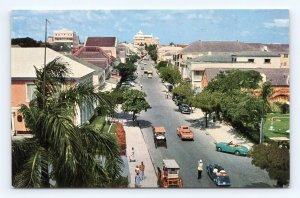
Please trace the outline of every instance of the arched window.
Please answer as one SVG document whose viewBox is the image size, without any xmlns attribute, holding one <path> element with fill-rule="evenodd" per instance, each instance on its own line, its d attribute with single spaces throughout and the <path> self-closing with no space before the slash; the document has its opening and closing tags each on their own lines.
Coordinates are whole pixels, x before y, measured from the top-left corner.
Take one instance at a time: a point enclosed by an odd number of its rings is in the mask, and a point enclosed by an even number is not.
<svg viewBox="0 0 300 198">
<path fill-rule="evenodd" d="M 22 122 L 23 118 L 22 119 L 22 115 L 18 115 L 17 117 L 17 121 L 20 122 Z"/>
</svg>

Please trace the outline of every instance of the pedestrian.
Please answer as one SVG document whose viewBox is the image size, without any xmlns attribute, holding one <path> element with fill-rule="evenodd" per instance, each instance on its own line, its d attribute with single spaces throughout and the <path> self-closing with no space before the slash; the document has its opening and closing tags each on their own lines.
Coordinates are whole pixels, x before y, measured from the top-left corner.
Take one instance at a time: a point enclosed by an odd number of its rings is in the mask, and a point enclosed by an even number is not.
<svg viewBox="0 0 300 198">
<path fill-rule="evenodd" d="M 135 186 L 136 188 L 140 188 L 141 186 L 141 178 L 138 172 L 135 177 Z"/>
<path fill-rule="evenodd" d="M 145 166 L 143 162 L 144 161 L 142 161 L 139 167 L 141 179 L 143 180 L 145 175 L 144 176 Z"/>
<path fill-rule="evenodd" d="M 140 175 L 140 170 L 139 165 L 136 165 L 135 171 L 136 175 L 138 172 Z"/>
<path fill-rule="evenodd" d="M 141 90 L 143 90 L 143 85 L 141 83 L 140 88 L 141 86 Z"/>
<path fill-rule="evenodd" d="M 131 162 L 135 162 L 136 161 L 134 155 L 134 147 L 132 147 L 131 155 L 129 157 L 129 161 Z"/>
<path fill-rule="evenodd" d="M 203 163 L 201 159 L 198 161 L 198 169 L 197 167 L 198 171 L 198 180 L 199 178 L 200 180 L 201 176 L 203 169 Z"/>
</svg>

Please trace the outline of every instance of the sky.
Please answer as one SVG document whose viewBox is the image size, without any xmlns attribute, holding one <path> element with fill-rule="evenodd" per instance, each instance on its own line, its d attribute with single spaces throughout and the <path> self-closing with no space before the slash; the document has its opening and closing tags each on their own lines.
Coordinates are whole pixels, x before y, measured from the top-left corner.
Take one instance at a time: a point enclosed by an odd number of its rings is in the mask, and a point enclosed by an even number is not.
<svg viewBox="0 0 300 198">
<path fill-rule="evenodd" d="M 11 12 L 11 38 L 15 38 L 30 37 L 37 40 L 44 40 L 45 28 L 45 21 L 46 17 L 50 22 L 48 25 L 48 36 L 52 36 L 54 31 L 64 28 L 74 30 L 83 43 L 88 36 L 116 36 L 121 41 L 133 42 L 134 35 L 140 30 L 145 34 L 153 34 L 154 37 L 159 37 L 162 44 L 168 44 L 172 42 L 176 44 L 189 44 L 197 40 L 208 41 L 233 41 L 265 43 L 289 43 L 289 14 L 288 10 L 255 10 L 250 10 L 68 10 L 64 11 L 46 10 L 15 10 Z"/>
</svg>

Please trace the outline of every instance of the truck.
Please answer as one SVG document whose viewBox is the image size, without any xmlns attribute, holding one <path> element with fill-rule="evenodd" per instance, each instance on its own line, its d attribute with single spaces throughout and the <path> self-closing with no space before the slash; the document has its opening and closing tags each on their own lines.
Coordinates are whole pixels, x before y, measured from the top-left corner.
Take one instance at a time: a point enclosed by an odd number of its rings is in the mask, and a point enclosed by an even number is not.
<svg viewBox="0 0 300 198">
<path fill-rule="evenodd" d="M 163 169 L 162 167 L 163 172 L 158 166 L 158 176 L 157 174 L 158 179 L 158 183 L 160 187 L 168 188 L 169 187 L 183 187 L 183 183 L 182 180 L 179 175 L 180 168 L 176 161 L 173 159 L 163 159 Z"/>
</svg>

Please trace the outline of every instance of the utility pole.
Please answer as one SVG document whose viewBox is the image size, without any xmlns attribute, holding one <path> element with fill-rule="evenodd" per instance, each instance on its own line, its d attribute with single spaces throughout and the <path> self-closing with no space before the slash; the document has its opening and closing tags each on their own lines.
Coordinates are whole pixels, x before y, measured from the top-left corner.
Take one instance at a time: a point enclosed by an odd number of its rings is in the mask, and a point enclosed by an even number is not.
<svg viewBox="0 0 300 198">
<path fill-rule="evenodd" d="M 262 116 L 260 126 L 260 139 L 259 143 L 262 144 L 264 140 L 263 126 L 264 119 Z"/>
<path fill-rule="evenodd" d="M 44 71 L 43 86 L 43 109 L 45 109 L 45 98 L 46 82 L 46 50 L 47 46 L 46 48 L 47 36 L 47 24 L 50 23 L 47 18 L 46 20 L 45 18 L 45 33 L 44 48 Z"/>
</svg>

